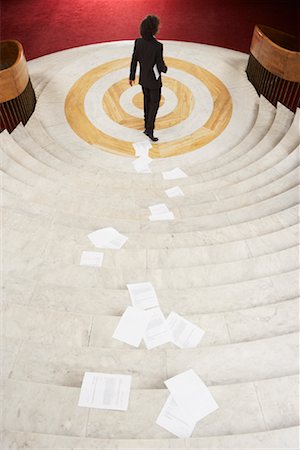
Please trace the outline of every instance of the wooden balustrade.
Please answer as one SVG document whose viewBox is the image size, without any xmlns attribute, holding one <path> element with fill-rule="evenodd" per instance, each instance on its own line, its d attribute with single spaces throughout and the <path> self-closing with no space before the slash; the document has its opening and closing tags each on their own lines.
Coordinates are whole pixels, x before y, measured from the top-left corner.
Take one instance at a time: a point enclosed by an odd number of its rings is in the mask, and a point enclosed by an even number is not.
<svg viewBox="0 0 300 450">
<path fill-rule="evenodd" d="M 250 50 L 250 55 L 246 71 L 249 81 L 253 84 L 259 95 L 266 97 L 275 107 L 278 101 L 283 104 L 293 111 L 300 105 L 300 44 L 296 37 L 263 25 L 256 25 L 254 29 Z"/>
<path fill-rule="evenodd" d="M 35 94 L 29 77 L 26 60 L 24 54 L 22 46 L 18 41 L 12 40 L 0 41 L 0 132 L 6 129 L 10 132 L 21 122 L 25 125 L 34 110 L 36 102 Z"/>
</svg>

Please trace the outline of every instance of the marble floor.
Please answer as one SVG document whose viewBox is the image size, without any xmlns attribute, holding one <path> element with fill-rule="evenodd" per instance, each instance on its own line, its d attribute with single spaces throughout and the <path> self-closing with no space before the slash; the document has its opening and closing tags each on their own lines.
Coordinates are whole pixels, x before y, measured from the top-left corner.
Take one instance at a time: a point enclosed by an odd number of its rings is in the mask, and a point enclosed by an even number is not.
<svg viewBox="0 0 300 450">
<path fill-rule="evenodd" d="M 122 41 L 80 47 L 45 56 L 27 63 L 38 101 L 35 112 L 25 127 L 19 125 L 10 136 L 6 131 L 0 134 L 2 189 L 3 278 L 4 287 L 2 348 L 3 352 L 2 393 L 4 403 L 2 447 L 8 450 L 27 449 L 120 449 L 229 449 L 299 449 L 298 361 L 299 231 L 299 111 L 294 114 L 282 105 L 273 106 L 263 97 L 259 98 L 245 75 L 248 55 L 222 48 L 184 42 L 164 41 L 164 54 L 169 70 L 163 80 L 163 97 L 157 120 L 156 134 L 160 141 L 151 148 L 151 173 L 137 173 L 132 163 L 135 159 L 133 144 L 145 140 L 140 86 L 129 87 L 127 80 L 133 41 Z M 155 288 L 164 314 L 175 311 L 202 328 L 206 333 L 197 348 L 183 350 L 170 343 L 148 351 L 143 344 L 137 349 L 111 338 L 120 318 L 130 301 L 126 284 L 150 281 Z M 179 439 L 154 423 L 168 395 L 164 380 L 192 368 L 205 382 L 220 408 L 199 422 L 190 439 Z M 77 407 L 84 372 L 125 373 L 133 376 L 128 412 L 107 411 Z M 81 252 L 96 250 L 86 236 L 96 229 L 112 226 L 129 239 L 119 251 L 105 249 L 102 268 L 80 267 Z M 164 202 L 174 214 L 175 220 L 150 222 L 148 206 Z M 179 167 L 187 174 L 186 178 L 166 181 L 161 173 Z M 167 198 L 165 190 L 178 185 L 185 192 L 183 197 Z"/>
</svg>

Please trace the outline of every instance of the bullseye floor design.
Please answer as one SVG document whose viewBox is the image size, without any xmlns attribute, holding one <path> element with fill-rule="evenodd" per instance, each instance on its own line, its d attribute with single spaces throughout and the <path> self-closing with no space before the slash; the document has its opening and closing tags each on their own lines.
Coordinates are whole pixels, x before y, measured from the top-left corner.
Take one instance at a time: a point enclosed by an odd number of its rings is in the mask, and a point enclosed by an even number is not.
<svg viewBox="0 0 300 450">
<path fill-rule="evenodd" d="M 143 140 L 140 86 L 127 86 L 128 68 L 133 42 L 123 41 L 80 47 L 29 61 L 30 74 L 38 99 L 36 111 L 25 127 L 20 126 L 11 134 L 0 133 L 3 217 L 3 276 L 5 299 L 3 309 L 4 385 L 3 445 L 4 449 L 140 449 L 294 449 L 299 447 L 298 374 L 299 218 L 299 110 L 295 115 L 280 104 L 276 108 L 258 96 L 245 74 L 248 55 L 220 48 L 184 42 L 164 41 L 164 53 L 170 69 L 166 77 L 157 130 L 160 144 L 152 146 L 151 174 L 137 174 L 133 167 L 132 143 Z M 152 350 L 133 349 L 111 337 L 130 300 L 125 284 L 152 281 L 165 317 L 173 310 L 201 327 L 206 332 L 198 348 L 182 351 L 170 343 Z M 198 423 L 190 439 L 178 439 L 154 423 L 168 395 L 163 380 L 191 368 L 202 378 L 219 405 L 219 409 Z M 131 374 L 132 384 L 128 411 L 102 411 L 77 407 L 81 383 L 85 371 Z M 120 251 L 106 249 L 102 268 L 80 267 L 81 251 L 95 251 L 87 236 L 91 231 L 112 225 L 129 239 Z M 176 218 L 166 222 L 150 222 L 148 206 L 165 202 Z M 193 66 L 219 84 L 217 95 L 225 105 L 219 108 L 207 83 L 190 73 Z M 179 167 L 189 176 L 179 180 L 164 180 L 161 172 Z M 213 128 L 197 135 L 207 122 L 220 118 L 220 133 L 208 139 Z M 164 190 L 177 185 L 184 191 L 184 197 L 168 198 Z M 91 143 L 91 128 L 103 134 L 104 140 Z M 95 72 L 108 67 L 108 73 L 100 77 Z"/>
<path fill-rule="evenodd" d="M 211 73 L 193 64 L 169 57 L 165 60 L 170 67 L 170 73 L 174 67 L 184 73 L 191 74 L 199 81 L 203 81 L 208 88 L 213 101 L 213 110 L 207 121 L 187 137 L 182 138 L 177 141 L 173 138 L 170 143 L 156 144 L 151 154 L 158 156 L 170 156 L 197 149 L 219 135 L 224 129 L 230 120 L 232 108 L 231 98 L 223 83 Z M 89 106 L 85 100 L 87 93 L 93 85 L 97 83 L 100 77 L 110 76 L 112 72 L 125 66 L 128 70 L 130 59 L 126 58 L 107 63 L 93 69 L 77 81 L 68 94 L 65 105 L 65 111 L 67 119 L 73 130 L 82 138 L 89 143 L 110 151 L 128 154 L 133 154 L 132 143 L 125 144 L 123 140 L 106 134 L 100 131 L 101 124 L 99 123 L 99 128 L 95 127 L 86 116 L 85 109 Z M 167 78 L 167 86 L 173 88 L 178 85 L 176 91 L 177 105 L 174 116 L 170 113 L 164 126 L 170 128 L 173 124 L 175 118 L 179 124 L 185 120 L 189 119 L 189 113 L 192 113 L 193 107 L 191 103 L 193 98 L 188 89 L 181 81 Z M 123 112 L 119 104 L 119 97 L 124 89 L 124 80 L 120 80 L 122 88 L 120 91 L 120 83 L 116 83 L 104 93 L 103 106 L 107 116 L 118 124 L 126 125 Z M 143 121 L 139 121 L 138 129 L 143 130 Z M 132 121 L 132 127 L 136 121 L 129 116 L 126 121 Z M 200 122 L 200 115 L 197 110 L 194 115 Z M 158 127 L 161 128 L 162 118 L 158 118 Z M 99 122 L 105 120 L 100 113 Z M 203 97 L 199 102 L 206 103 Z M 201 93 L 195 92 L 195 98 Z"/>
</svg>

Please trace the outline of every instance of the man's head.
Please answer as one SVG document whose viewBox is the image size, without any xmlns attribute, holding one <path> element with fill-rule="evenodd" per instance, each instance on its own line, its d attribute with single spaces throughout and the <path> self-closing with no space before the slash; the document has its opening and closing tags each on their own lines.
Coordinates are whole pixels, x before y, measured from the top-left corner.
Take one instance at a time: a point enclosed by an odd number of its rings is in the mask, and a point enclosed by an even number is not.
<svg viewBox="0 0 300 450">
<path fill-rule="evenodd" d="M 145 39 L 150 39 L 155 35 L 156 35 L 159 29 L 159 27 L 160 21 L 158 17 L 153 15 L 149 15 L 141 22 L 140 27 L 140 32 L 141 36 Z"/>
</svg>

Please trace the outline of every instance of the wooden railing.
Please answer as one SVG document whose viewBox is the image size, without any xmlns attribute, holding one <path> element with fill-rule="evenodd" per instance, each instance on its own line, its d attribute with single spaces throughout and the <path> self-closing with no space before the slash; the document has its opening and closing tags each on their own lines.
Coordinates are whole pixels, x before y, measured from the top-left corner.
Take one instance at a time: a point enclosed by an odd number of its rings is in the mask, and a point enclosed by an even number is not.
<svg viewBox="0 0 300 450">
<path fill-rule="evenodd" d="M 283 104 L 294 112 L 300 103 L 300 44 L 296 37 L 263 25 L 256 25 L 253 34 L 250 50 L 250 55 L 246 71 L 249 81 L 253 84 L 259 95 L 261 94 L 268 99 L 275 107 L 278 101 Z"/>
<path fill-rule="evenodd" d="M 18 41 L 12 40 L 0 41 L 0 131 L 6 129 L 10 132 L 21 122 L 25 125 L 34 110 L 36 102 L 35 94 L 29 77 L 26 60 L 24 54 L 22 46 Z"/>
</svg>

